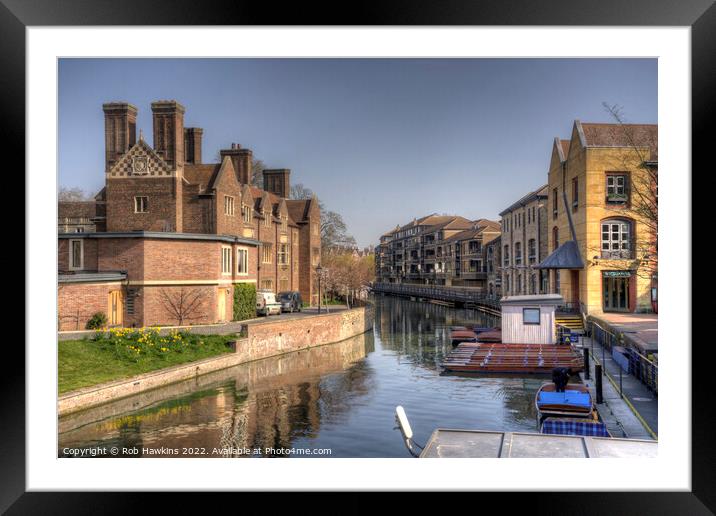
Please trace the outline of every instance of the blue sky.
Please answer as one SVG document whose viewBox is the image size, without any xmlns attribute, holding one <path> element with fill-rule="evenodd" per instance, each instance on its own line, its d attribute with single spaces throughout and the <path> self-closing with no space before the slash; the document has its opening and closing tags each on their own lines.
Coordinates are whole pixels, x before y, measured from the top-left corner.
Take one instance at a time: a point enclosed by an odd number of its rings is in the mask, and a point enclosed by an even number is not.
<svg viewBox="0 0 716 516">
<path fill-rule="evenodd" d="M 204 128 L 204 162 L 213 161 L 219 150 L 237 141 L 272 168 L 291 168 L 291 183 L 301 183 L 315 191 L 328 208 L 341 213 L 360 246 L 376 243 L 380 234 L 415 217 L 435 212 L 497 219 L 499 211 L 545 182 L 553 137 L 568 138 L 575 117 L 588 122 L 611 122 L 601 103 L 619 104 L 630 123 L 657 123 L 657 59 L 61 59 L 59 66 L 59 184 L 97 192 L 103 185 L 103 101 L 129 101 L 138 107 L 138 124 L 151 144 L 151 101 L 174 98 L 186 106 L 185 125 Z"/>
</svg>

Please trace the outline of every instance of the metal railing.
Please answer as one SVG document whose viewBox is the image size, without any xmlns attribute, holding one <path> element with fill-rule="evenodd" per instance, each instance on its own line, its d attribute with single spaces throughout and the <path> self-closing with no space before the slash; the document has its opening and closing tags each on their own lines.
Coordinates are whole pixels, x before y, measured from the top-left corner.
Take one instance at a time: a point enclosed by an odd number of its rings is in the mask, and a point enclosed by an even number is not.
<svg viewBox="0 0 716 516">
<path fill-rule="evenodd" d="M 602 346 L 603 352 L 601 359 L 602 363 L 604 362 L 604 350 L 609 351 L 613 356 L 615 347 L 619 347 L 624 350 L 625 361 L 622 364 L 617 361 L 620 371 L 626 368 L 628 373 L 638 380 L 654 393 L 658 395 L 658 367 L 657 363 L 642 355 L 639 351 L 629 344 L 624 342 L 620 335 L 616 335 L 593 321 L 589 321 L 588 332 L 592 340 Z M 594 351 L 592 347 L 592 354 L 594 357 Z"/>
<path fill-rule="evenodd" d="M 564 302 L 556 308 L 558 312 L 574 314 L 580 314 L 580 303 L 570 302 Z"/>
<path fill-rule="evenodd" d="M 427 298 L 432 299 L 449 302 L 470 303 L 485 305 L 496 310 L 500 310 L 499 298 L 495 296 L 490 296 L 481 289 L 477 289 L 469 287 L 424 286 L 418 285 L 375 283 L 370 288 L 375 292 L 379 292 L 393 294 Z"/>
</svg>

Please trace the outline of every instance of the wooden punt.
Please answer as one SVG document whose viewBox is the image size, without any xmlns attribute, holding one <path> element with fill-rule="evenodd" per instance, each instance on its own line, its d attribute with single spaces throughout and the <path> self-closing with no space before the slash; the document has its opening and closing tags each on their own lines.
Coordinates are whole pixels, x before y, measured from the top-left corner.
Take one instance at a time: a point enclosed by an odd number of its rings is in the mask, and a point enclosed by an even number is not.
<svg viewBox="0 0 716 516">
<path fill-rule="evenodd" d="M 497 328 L 493 328 L 486 331 L 480 332 L 477 336 L 477 340 L 480 342 L 489 342 L 500 343 L 502 339 L 501 336 L 501 329 Z"/>
<path fill-rule="evenodd" d="M 535 396 L 535 406 L 540 420 L 540 424 L 548 417 L 566 417 L 573 418 L 577 417 L 597 419 L 597 415 L 589 388 L 581 384 L 567 384 L 565 387 L 565 400 L 550 400 L 546 401 L 540 397 L 542 393 L 552 393 L 556 395 L 561 394 L 556 392 L 556 387 L 554 383 L 545 383 L 540 387 Z M 578 393 L 580 398 L 579 402 L 569 402 L 569 391 Z M 587 403 L 582 403 L 586 396 Z"/>
<path fill-rule="evenodd" d="M 583 369 L 583 357 L 573 346 L 561 345 L 485 343 L 461 343 L 453 351 L 448 354 L 442 364 L 443 368 L 448 371 L 461 372 L 506 373 L 528 373 L 549 374 L 555 367 L 568 367 L 577 372 Z"/>
<path fill-rule="evenodd" d="M 473 331 L 465 329 L 466 330 L 452 330 L 450 336 L 452 345 L 455 346 L 461 343 L 466 342 L 477 342 L 477 335 Z"/>
</svg>

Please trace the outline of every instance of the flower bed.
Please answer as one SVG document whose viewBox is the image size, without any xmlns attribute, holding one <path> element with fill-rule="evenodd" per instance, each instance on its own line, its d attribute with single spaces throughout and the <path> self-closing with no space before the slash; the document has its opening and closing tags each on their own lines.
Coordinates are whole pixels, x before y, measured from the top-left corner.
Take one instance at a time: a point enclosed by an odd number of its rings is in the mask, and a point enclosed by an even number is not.
<svg viewBox="0 0 716 516">
<path fill-rule="evenodd" d="M 60 393 L 97 384 L 129 377 L 151 371 L 207 358 L 231 351 L 227 343 L 237 339 L 237 335 L 206 335 L 194 334 L 188 331 L 173 331 L 166 335 L 160 335 L 160 328 L 122 328 L 99 331 L 91 339 L 59 341 L 58 346 L 58 385 Z"/>
<path fill-rule="evenodd" d="M 101 349 L 111 352 L 119 359 L 137 362 L 150 357 L 166 359 L 169 355 L 179 353 L 187 353 L 194 354 L 198 351 L 214 349 L 216 351 L 224 351 L 226 339 L 219 340 L 203 335 L 193 334 L 187 331 L 172 330 L 168 335 L 160 336 L 160 328 L 154 327 L 148 328 L 120 328 L 97 332 L 92 340 L 97 343 Z"/>
</svg>

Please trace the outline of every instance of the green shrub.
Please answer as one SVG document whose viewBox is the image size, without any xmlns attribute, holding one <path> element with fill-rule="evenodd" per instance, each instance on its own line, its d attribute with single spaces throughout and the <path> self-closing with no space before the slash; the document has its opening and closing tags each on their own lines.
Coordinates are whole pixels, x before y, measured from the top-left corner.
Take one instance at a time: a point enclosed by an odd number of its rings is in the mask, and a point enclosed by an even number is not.
<svg viewBox="0 0 716 516">
<path fill-rule="evenodd" d="M 106 327 L 107 323 L 107 317 L 105 313 L 101 312 L 96 312 L 88 321 L 86 325 L 86 329 L 100 329 Z"/>
<path fill-rule="evenodd" d="M 256 288 L 254 284 L 248 283 L 241 283 L 234 286 L 233 320 L 239 321 L 256 317 Z"/>
</svg>

